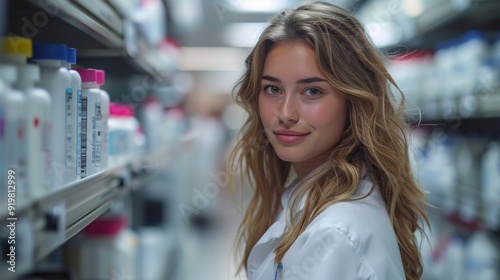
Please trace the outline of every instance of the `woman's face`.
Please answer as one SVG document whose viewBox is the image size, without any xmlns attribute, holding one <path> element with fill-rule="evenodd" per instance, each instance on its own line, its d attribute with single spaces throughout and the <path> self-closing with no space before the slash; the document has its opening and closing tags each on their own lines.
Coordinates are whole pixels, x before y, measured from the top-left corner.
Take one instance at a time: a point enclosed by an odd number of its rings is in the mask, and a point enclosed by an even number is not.
<svg viewBox="0 0 500 280">
<path fill-rule="evenodd" d="M 304 176 L 313 169 L 326 161 L 331 150 L 339 141 L 345 128 L 347 113 L 346 99 L 329 84 L 319 70 L 315 60 L 314 50 L 304 43 L 292 42 L 287 42 L 274 45 L 267 55 L 264 66 L 259 97 L 259 107 L 261 120 L 268 138 L 278 156 L 284 161 L 291 162 L 300 178 Z"/>
</svg>

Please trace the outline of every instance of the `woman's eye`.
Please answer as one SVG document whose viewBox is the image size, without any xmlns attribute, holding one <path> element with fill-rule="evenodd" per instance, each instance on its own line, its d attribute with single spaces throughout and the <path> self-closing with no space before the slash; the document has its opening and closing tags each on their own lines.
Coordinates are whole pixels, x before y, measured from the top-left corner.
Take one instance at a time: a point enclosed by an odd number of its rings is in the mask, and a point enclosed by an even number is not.
<svg viewBox="0 0 500 280">
<path fill-rule="evenodd" d="M 280 91 L 279 87 L 273 86 L 266 86 L 264 89 L 267 94 L 279 94 L 280 92 Z"/>
<path fill-rule="evenodd" d="M 309 96 L 317 96 L 322 94 L 321 90 L 320 90 L 316 88 L 309 88 L 305 90 L 305 94 Z"/>
</svg>

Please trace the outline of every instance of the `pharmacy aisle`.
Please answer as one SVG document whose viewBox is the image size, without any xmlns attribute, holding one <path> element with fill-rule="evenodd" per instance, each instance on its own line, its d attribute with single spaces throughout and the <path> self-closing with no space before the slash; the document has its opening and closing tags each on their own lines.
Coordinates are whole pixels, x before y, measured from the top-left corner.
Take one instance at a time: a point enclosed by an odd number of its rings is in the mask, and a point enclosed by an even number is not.
<svg viewBox="0 0 500 280">
<path fill-rule="evenodd" d="M 277 11 L 310 1 L 295 0 L 267 1 L 215 0 L 8 0 L 0 2 L 0 236 L 0 279 L 213 280 L 245 279 L 244 273 L 237 275 L 233 247 L 237 228 L 243 217 L 228 189 L 229 179 L 225 169 L 228 152 L 243 121 L 242 109 L 234 104 L 230 94 L 242 72 L 245 60 L 256 37 Z M 416 175 L 428 194 L 430 229 L 426 229 L 428 240 L 422 236 L 423 280 L 459 279 L 492 280 L 500 278 L 500 2 L 481 0 L 378 0 L 331 1 L 353 12 L 364 24 L 375 45 L 388 56 L 388 68 L 405 96 L 408 107 L 407 117 L 412 126 L 411 156 Z"/>
<path fill-rule="evenodd" d="M 373 28 L 393 28 L 396 36 L 383 37 L 380 32 L 374 36 L 388 53 L 393 54 L 389 63 L 391 73 L 406 97 L 409 105 L 408 120 L 413 124 L 411 154 L 416 175 L 426 191 L 429 204 L 429 220 L 431 228 L 425 228 L 428 239 L 421 238 L 423 246 L 424 274 L 422 279 L 476 279 L 500 279 L 500 113 L 500 12 L 500 3 L 492 1 L 443 1 L 405 1 L 398 14 L 390 14 L 396 6 L 389 6 L 393 1 L 369 1 L 359 12 L 360 17 Z M 384 27 L 378 20 L 381 15 L 389 15 L 389 24 Z"/>
<path fill-rule="evenodd" d="M 0 23 L 0 180 L 1 218 L 0 245 L 2 254 L 0 268 L 0 279 L 131 279 L 139 275 L 139 279 L 164 279 L 174 273 L 176 256 L 181 249 L 177 244 L 181 228 L 167 205 L 179 204 L 171 169 L 185 120 L 181 109 L 175 109 L 180 100 L 160 101 L 160 91 L 169 87 L 178 73 L 176 61 L 177 44 L 166 36 L 166 14 L 164 1 L 151 1 L 135 5 L 133 1 L 1 1 L 2 16 Z M 181 96 L 185 90 L 178 86 L 170 96 Z"/>
</svg>

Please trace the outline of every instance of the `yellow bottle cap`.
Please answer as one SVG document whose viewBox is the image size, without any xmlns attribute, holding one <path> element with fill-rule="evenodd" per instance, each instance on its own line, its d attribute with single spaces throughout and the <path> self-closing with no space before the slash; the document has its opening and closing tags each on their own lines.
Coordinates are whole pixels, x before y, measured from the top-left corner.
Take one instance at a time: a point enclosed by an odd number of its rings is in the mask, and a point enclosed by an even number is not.
<svg viewBox="0 0 500 280">
<path fill-rule="evenodd" d="M 23 55 L 28 58 L 32 58 L 32 40 L 28 38 L 16 36 L 9 36 L 7 37 L 0 38 L 0 49 L 1 53 L 8 55 L 14 54 L 19 55 Z"/>
</svg>

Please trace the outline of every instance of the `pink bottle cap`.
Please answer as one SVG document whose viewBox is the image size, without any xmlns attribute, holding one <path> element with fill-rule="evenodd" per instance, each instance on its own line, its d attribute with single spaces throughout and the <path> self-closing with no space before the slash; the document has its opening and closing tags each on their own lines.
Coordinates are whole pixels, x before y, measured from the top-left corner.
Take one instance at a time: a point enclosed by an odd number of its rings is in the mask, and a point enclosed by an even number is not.
<svg viewBox="0 0 500 280">
<path fill-rule="evenodd" d="M 116 216 L 114 217 L 101 217 L 97 219 L 88 225 L 83 231 L 87 236 L 95 236 L 93 237 L 103 236 L 112 237 L 117 235 L 122 229 L 126 227 L 127 221 L 124 216 Z"/>
<path fill-rule="evenodd" d="M 103 86 L 105 83 L 105 72 L 104 70 L 96 69 L 97 79 L 97 84 L 100 84 L 98 85 Z"/>
<path fill-rule="evenodd" d="M 126 105 L 119 103 L 114 102 L 110 102 L 109 107 L 109 115 L 112 117 L 128 117 L 129 111 Z"/>
<path fill-rule="evenodd" d="M 97 74 L 95 69 L 85 68 L 75 68 L 74 70 L 78 72 L 81 77 L 83 83 L 97 83 Z"/>
</svg>

